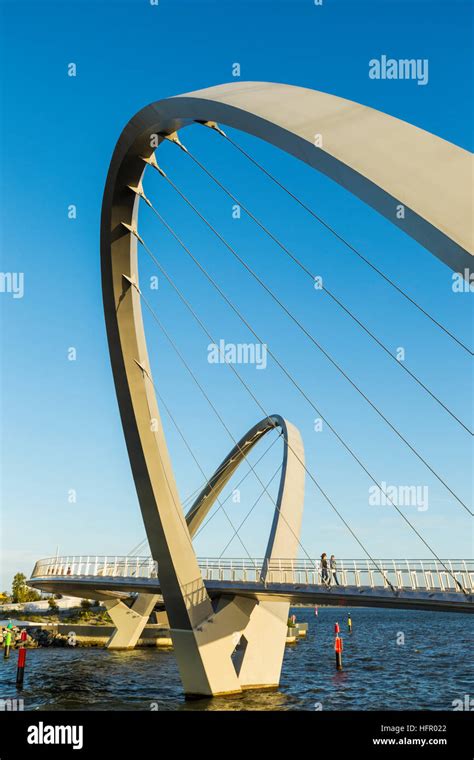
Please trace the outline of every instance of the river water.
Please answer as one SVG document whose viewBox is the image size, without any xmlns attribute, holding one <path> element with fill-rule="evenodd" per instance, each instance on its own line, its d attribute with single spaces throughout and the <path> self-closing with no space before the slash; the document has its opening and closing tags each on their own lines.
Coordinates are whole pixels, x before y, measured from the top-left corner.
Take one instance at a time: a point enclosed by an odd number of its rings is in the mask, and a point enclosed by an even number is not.
<svg viewBox="0 0 474 760">
<path fill-rule="evenodd" d="M 317 617 L 310 608 L 294 608 L 297 620 L 309 622 L 308 637 L 286 648 L 279 690 L 269 692 L 246 692 L 242 696 L 186 701 L 183 695 L 177 667 L 172 650 L 140 649 L 128 652 L 116 652 L 92 648 L 48 648 L 28 650 L 25 683 L 21 694 L 15 687 L 17 652 L 13 652 L 8 660 L 0 659 L 0 698 L 23 697 L 25 710 L 47 709 L 94 710 L 270 710 L 452 710 L 455 700 L 465 700 L 466 695 L 474 696 L 472 673 L 472 620 L 469 615 L 381 609 L 352 609 L 353 632 L 349 634 L 346 627 L 347 611 L 329 608 L 320 609 Z M 335 621 L 340 623 L 344 643 L 343 672 L 336 671 L 333 646 Z"/>
</svg>

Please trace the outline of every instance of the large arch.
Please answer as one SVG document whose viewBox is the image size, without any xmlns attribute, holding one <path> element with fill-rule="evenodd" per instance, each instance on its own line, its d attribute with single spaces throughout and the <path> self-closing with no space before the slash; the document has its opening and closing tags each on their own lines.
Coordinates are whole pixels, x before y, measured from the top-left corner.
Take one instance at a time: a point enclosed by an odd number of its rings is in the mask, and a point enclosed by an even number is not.
<svg viewBox="0 0 474 760">
<path fill-rule="evenodd" d="M 158 135 L 158 144 L 175 131 L 192 123 L 217 121 L 263 138 L 331 177 L 406 231 L 454 270 L 463 270 L 473 260 L 470 221 L 470 156 L 466 151 L 404 122 L 361 105 L 320 92 L 279 84 L 237 82 L 156 102 L 139 111 L 125 127 L 114 150 L 104 190 L 101 223 L 101 264 L 104 310 L 113 375 L 126 443 L 151 553 L 159 561 L 161 589 L 166 603 L 178 661 L 186 692 L 208 694 L 242 688 L 229 660 L 234 633 L 246 627 L 254 609 L 248 600 L 238 599 L 216 613 L 205 588 L 176 486 L 152 380 L 141 311 L 137 255 L 137 227 L 141 180 L 147 163 L 156 147 L 150 136 Z M 314 147 L 314 134 L 323 134 L 323 148 Z M 396 206 L 401 203 L 406 209 L 403 221 L 397 217 Z M 246 673 L 247 683 L 253 682 L 251 673 Z M 277 626 L 281 639 L 282 619 Z M 276 672 L 275 662 L 269 670 Z"/>
</svg>

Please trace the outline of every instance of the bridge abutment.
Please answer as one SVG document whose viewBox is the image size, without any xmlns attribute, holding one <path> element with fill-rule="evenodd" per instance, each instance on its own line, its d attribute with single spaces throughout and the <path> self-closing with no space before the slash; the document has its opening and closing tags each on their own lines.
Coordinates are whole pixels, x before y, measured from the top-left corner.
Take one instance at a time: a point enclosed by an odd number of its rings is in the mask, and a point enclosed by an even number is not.
<svg viewBox="0 0 474 760">
<path fill-rule="evenodd" d="M 106 644 L 106 648 L 113 649 L 133 649 L 136 645 L 149 619 L 149 617 L 158 599 L 158 595 L 142 593 L 138 595 L 131 607 L 127 606 L 123 601 L 117 599 L 105 600 L 104 603 L 116 629 Z"/>
</svg>

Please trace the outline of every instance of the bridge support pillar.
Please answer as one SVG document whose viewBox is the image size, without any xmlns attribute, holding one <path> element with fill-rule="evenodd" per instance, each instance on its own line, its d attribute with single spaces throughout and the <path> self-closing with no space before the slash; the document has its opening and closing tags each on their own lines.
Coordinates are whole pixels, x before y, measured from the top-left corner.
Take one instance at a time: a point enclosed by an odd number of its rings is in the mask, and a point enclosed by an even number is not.
<svg viewBox="0 0 474 760">
<path fill-rule="evenodd" d="M 222 599 L 218 602 L 217 611 L 192 630 L 171 630 L 175 653 L 186 697 L 202 697 L 238 693 L 242 691 L 237 671 L 232 658 L 233 653 L 256 605 L 256 600 L 235 596 L 233 599 Z"/>
<path fill-rule="evenodd" d="M 289 603 L 283 602 L 265 602 L 257 604 L 243 633 L 245 644 L 241 647 L 242 657 L 239 669 L 239 679 L 242 689 L 275 688 L 279 685 L 285 647 L 289 609 Z"/>
<path fill-rule="evenodd" d="M 140 637 L 152 611 L 158 599 L 158 595 L 140 593 L 130 608 L 123 601 L 116 599 L 106 600 L 104 603 L 111 618 L 116 628 L 114 632 L 106 644 L 106 648 L 113 649 L 133 649 L 136 645 Z"/>
<path fill-rule="evenodd" d="M 278 688 L 284 654 L 289 604 L 284 602 L 261 602 L 245 597 L 237 597 L 219 600 L 215 614 L 193 630 L 171 630 L 175 653 L 185 693 L 188 698 L 233 694 L 247 689 Z"/>
</svg>

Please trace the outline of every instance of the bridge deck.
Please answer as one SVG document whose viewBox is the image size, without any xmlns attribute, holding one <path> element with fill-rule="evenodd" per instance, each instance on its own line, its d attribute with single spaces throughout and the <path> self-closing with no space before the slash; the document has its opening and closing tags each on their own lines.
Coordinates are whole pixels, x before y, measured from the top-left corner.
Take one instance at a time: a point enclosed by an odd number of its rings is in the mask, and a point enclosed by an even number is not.
<svg viewBox="0 0 474 760">
<path fill-rule="evenodd" d="M 321 579 L 321 569 L 316 562 L 279 560 L 266 568 L 262 560 L 206 560 L 199 561 L 209 597 L 240 595 L 261 600 L 269 599 L 287 601 L 292 603 L 387 607 L 457 612 L 472 612 L 474 608 L 473 599 L 474 567 L 470 560 L 444 560 L 442 564 L 419 560 L 379 560 L 375 566 L 360 560 L 340 560 L 338 564 L 338 586 L 333 581 L 329 587 Z M 150 558 L 110 557 L 64 557 L 41 560 L 36 563 L 29 585 L 47 592 L 99 599 L 123 597 L 142 592 L 157 594 L 161 593 L 157 564 Z M 450 568 L 452 575 L 446 572 L 445 567 Z"/>
</svg>

